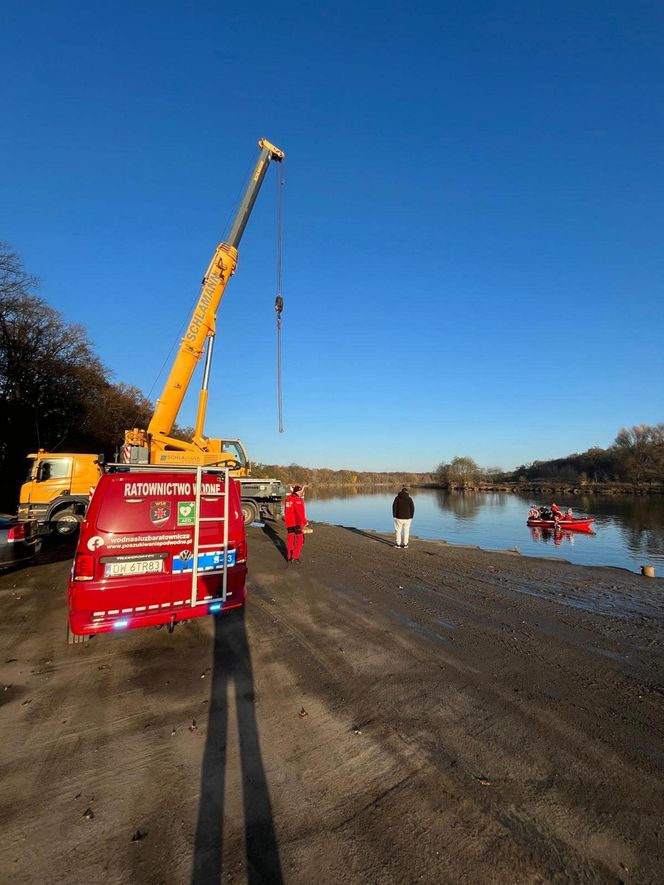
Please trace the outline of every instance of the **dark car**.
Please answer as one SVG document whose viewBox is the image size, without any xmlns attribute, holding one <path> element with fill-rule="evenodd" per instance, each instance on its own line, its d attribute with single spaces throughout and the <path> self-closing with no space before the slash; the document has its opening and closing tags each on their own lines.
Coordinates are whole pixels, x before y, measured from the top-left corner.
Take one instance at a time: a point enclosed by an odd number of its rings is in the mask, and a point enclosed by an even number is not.
<svg viewBox="0 0 664 885">
<path fill-rule="evenodd" d="M 38 536 L 38 526 L 36 520 L 22 520 L 6 514 L 0 514 L 0 570 L 5 569 L 29 560 L 36 555 L 41 546 L 41 541 Z"/>
</svg>

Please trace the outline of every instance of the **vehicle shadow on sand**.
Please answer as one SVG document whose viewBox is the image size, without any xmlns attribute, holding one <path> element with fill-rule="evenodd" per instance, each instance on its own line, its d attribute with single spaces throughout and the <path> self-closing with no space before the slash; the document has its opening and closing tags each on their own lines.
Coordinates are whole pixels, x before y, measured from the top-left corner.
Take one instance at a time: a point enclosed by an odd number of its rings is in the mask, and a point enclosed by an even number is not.
<svg viewBox="0 0 664 885">
<path fill-rule="evenodd" d="M 263 528 L 263 532 L 268 536 L 274 545 L 284 558 L 287 559 L 287 548 L 285 542 L 274 528 L 266 522 Z"/>
<path fill-rule="evenodd" d="M 33 566 L 39 566 L 73 559 L 76 549 L 78 534 L 73 537 L 62 538 L 57 536 L 47 536 L 43 538 L 40 551 L 30 563 Z"/>
<path fill-rule="evenodd" d="M 9 565 L 0 564 L 0 576 L 14 576 L 18 574 L 24 574 L 28 579 L 35 569 L 65 561 L 73 560 L 76 549 L 76 539 L 53 537 L 46 536 L 41 538 L 41 544 L 39 551 L 26 558 Z"/>
<path fill-rule="evenodd" d="M 202 765 L 199 807 L 194 847 L 192 885 L 219 885 L 223 869 L 224 797 L 228 742 L 228 708 L 231 684 L 234 690 L 238 728 L 243 799 L 247 882 L 253 885 L 283 882 L 280 859 L 266 776 L 261 753 L 255 707 L 252 663 L 242 611 L 215 618 L 214 656 L 208 729 Z"/>
<path fill-rule="evenodd" d="M 394 542 L 386 539 L 375 534 L 352 527 L 341 526 L 346 530 L 362 536 L 379 543 L 386 545 L 391 548 L 395 546 Z"/>
</svg>

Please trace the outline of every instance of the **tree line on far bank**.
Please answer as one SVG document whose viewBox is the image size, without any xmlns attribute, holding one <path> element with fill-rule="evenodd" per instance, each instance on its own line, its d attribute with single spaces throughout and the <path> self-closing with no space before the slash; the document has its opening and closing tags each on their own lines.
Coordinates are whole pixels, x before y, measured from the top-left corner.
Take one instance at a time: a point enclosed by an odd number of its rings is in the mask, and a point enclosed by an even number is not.
<svg viewBox="0 0 664 885">
<path fill-rule="evenodd" d="M 297 482 L 314 486 L 358 486 L 375 485 L 395 487 L 402 485 L 437 485 L 450 488 L 461 488 L 480 485 L 521 484 L 550 484 L 574 486 L 619 484 L 664 486 L 664 423 L 656 425 L 638 425 L 620 430 L 611 446 L 605 449 L 597 447 L 559 459 L 541 460 L 519 466 L 513 471 L 506 471 L 498 467 L 481 467 L 469 456 L 457 456 L 449 462 L 441 462 L 434 471 L 422 473 L 353 471 L 349 469 L 335 470 L 320 468 L 309 468 L 294 464 L 286 466 L 262 464 L 254 465 L 252 472 L 257 477 L 276 477 L 286 484 Z"/>
<path fill-rule="evenodd" d="M 543 461 L 539 460 L 519 466 L 513 471 L 502 471 L 498 468 L 482 468 L 470 457 L 457 457 L 448 463 L 442 462 L 435 471 L 437 481 L 444 486 L 466 486 L 481 483 L 551 483 L 573 485 L 623 483 L 638 485 L 649 484 L 664 485 L 664 422 L 656 425 L 643 424 L 621 429 L 610 447 L 606 448 L 593 447 L 582 453 L 575 453 L 562 458 Z"/>
<path fill-rule="evenodd" d="M 368 485 L 387 486 L 396 488 L 404 485 L 433 484 L 437 481 L 434 473 L 356 471 L 348 469 L 311 468 L 296 464 L 286 466 L 258 463 L 252 465 L 252 476 L 259 478 L 275 478 L 287 485 L 295 483 L 312 486 L 364 486 Z"/>
</svg>

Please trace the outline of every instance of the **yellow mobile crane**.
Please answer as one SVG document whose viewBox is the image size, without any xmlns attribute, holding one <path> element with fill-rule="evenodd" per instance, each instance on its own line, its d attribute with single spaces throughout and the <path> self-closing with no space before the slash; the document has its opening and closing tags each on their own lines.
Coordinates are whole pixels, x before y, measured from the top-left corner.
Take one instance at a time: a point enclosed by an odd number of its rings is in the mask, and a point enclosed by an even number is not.
<svg viewBox="0 0 664 885">
<path fill-rule="evenodd" d="M 219 244 L 203 279 L 201 293 L 147 430 L 135 428 L 125 432 L 124 460 L 133 463 L 147 462 L 157 464 L 215 465 L 232 467 L 238 477 L 248 477 L 248 458 L 240 440 L 210 439 L 203 434 L 208 397 L 209 377 L 216 326 L 216 315 L 228 281 L 236 270 L 239 244 L 271 160 L 281 162 L 285 156 L 282 151 L 263 138 L 259 143 L 261 152 L 226 241 Z M 205 364 L 194 432 L 191 442 L 185 442 L 170 436 L 174 424 L 196 367 L 205 351 Z M 243 482 L 243 499 L 250 496 L 250 483 Z M 260 485 L 277 481 L 260 481 Z M 255 516 L 263 508 L 257 506 Z"/>
</svg>

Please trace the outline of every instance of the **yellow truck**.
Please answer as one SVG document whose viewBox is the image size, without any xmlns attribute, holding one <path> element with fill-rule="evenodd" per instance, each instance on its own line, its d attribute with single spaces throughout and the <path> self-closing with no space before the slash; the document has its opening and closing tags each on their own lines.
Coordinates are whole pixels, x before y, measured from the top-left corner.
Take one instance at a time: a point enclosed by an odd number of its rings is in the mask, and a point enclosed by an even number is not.
<svg viewBox="0 0 664 885">
<path fill-rule="evenodd" d="M 40 448 L 39 452 L 28 454 L 29 468 L 26 482 L 21 486 L 18 513 L 20 518 L 33 518 L 37 520 L 41 531 L 53 532 L 64 536 L 74 534 L 82 521 L 92 492 L 103 471 L 103 456 L 99 455 L 71 453 L 50 453 Z"/>
</svg>

